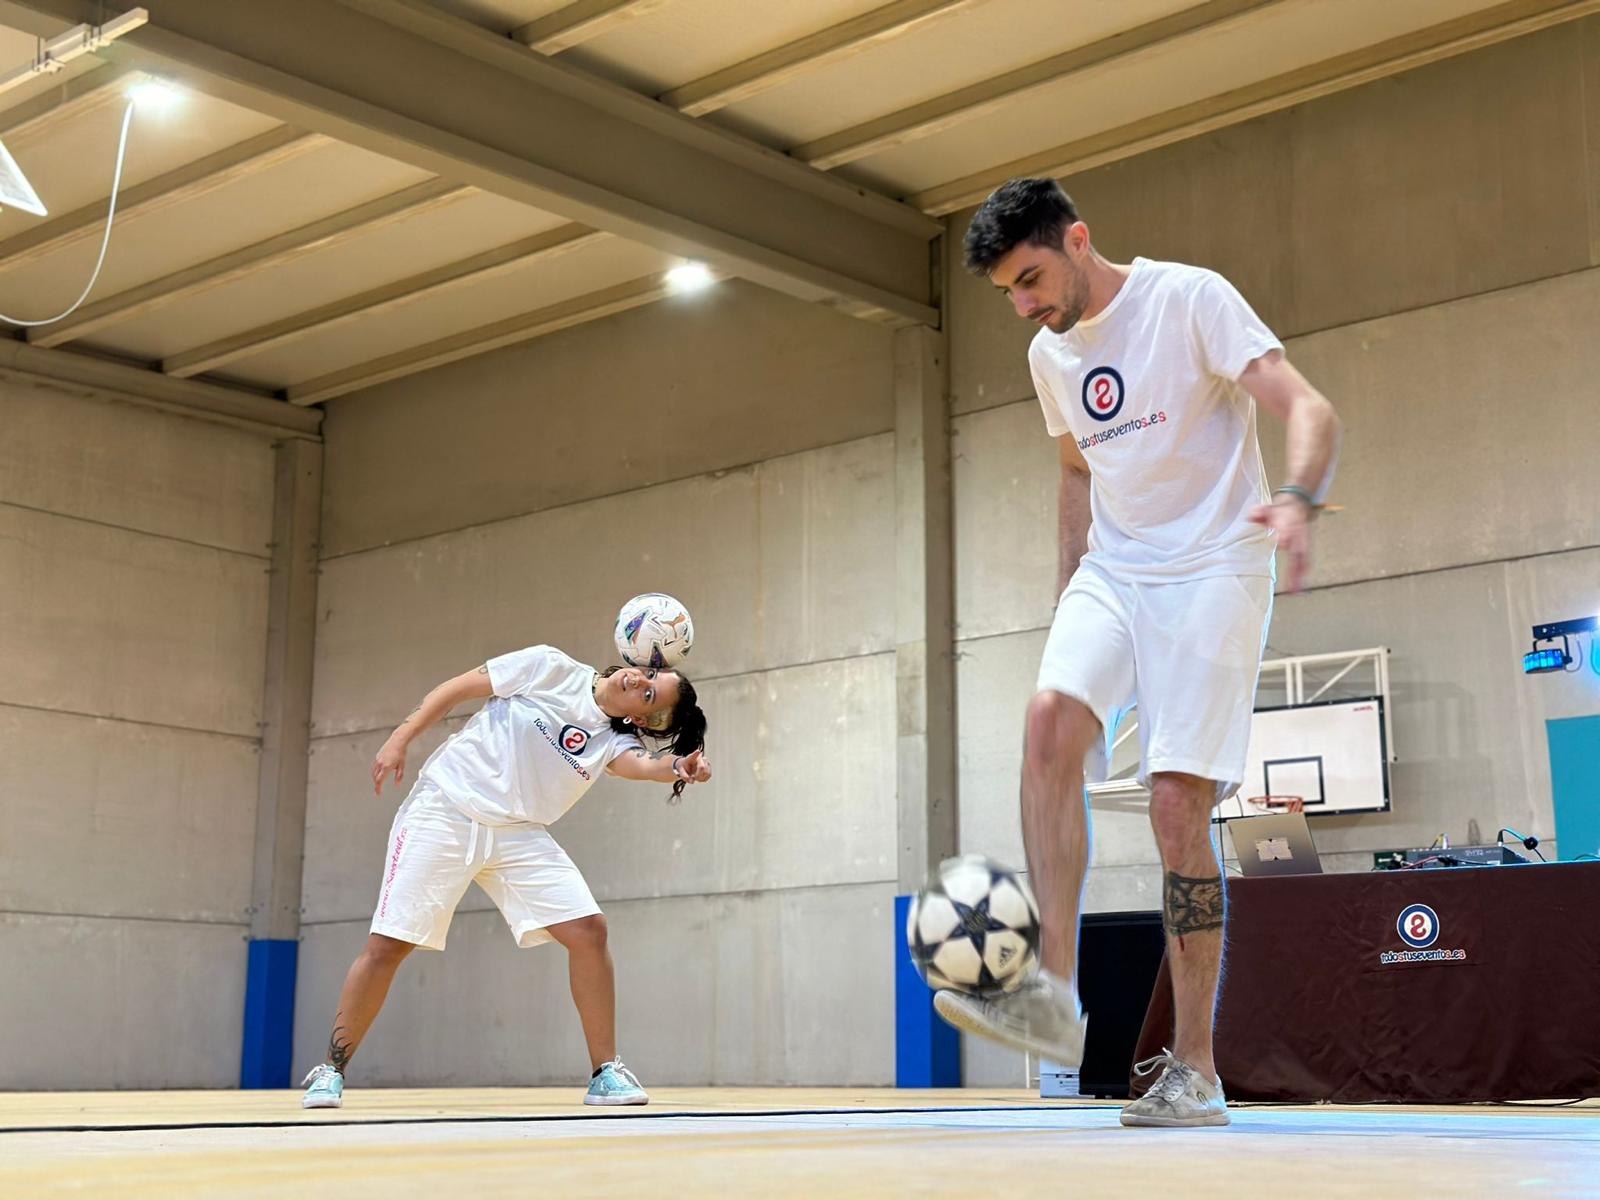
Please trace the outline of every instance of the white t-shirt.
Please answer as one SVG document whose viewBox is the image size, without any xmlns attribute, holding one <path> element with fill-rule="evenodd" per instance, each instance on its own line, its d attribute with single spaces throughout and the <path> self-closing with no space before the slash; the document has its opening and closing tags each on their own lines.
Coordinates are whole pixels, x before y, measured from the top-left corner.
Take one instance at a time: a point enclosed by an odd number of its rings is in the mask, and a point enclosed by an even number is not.
<svg viewBox="0 0 1600 1200">
<path fill-rule="evenodd" d="M 1088 556 L 1115 578 L 1145 582 L 1172 582 L 1218 575 L 1272 575 L 1276 534 L 1246 519 L 1251 508 L 1271 500 L 1257 440 L 1254 399 L 1236 382 L 1251 361 L 1282 346 L 1232 285 L 1214 271 L 1138 258 L 1117 294 L 1102 312 L 1060 335 L 1042 327 L 1029 346 L 1030 365 L 1049 433 L 1074 437 L 1092 473 Z"/>
<path fill-rule="evenodd" d="M 487 826 L 526 822 L 548 825 L 562 816 L 584 795 L 611 761 L 629 750 L 643 748 L 638 737 L 617 733 L 592 696 L 595 670 L 544 644 L 490 659 L 487 664 L 494 695 L 470 720 L 427 759 L 418 778 L 435 786 L 464 813 Z"/>
</svg>

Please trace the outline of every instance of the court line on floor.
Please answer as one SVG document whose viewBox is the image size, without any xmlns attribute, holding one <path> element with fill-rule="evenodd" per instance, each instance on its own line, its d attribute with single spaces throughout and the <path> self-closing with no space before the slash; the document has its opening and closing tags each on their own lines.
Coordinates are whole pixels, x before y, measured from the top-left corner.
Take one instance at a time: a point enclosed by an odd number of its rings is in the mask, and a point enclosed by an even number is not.
<svg viewBox="0 0 1600 1200">
<path fill-rule="evenodd" d="M 23 1126 L 0 1126 L 0 1134 L 50 1133 L 127 1132 L 411 1125 L 418 1124 L 472 1124 L 617 1120 L 668 1120 L 676 1118 L 744 1118 L 1004 1112 L 1116 1111 L 1109 1106 L 1093 1104 L 1039 1105 L 840 1108 L 806 1108 L 775 1110 L 707 1110 L 522 1114 L 453 1115 L 332 1119 L 303 1119 L 259 1120 Z"/>
</svg>

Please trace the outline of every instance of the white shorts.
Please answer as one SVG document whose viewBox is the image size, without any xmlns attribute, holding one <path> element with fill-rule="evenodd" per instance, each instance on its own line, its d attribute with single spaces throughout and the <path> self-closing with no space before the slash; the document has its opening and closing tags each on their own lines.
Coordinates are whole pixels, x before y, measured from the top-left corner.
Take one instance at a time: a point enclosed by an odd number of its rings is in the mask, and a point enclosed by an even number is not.
<svg viewBox="0 0 1600 1200">
<path fill-rule="evenodd" d="M 397 812 L 391 830 L 381 886 L 371 932 L 442 952 L 454 912 L 467 888 L 475 879 L 501 911 L 519 947 L 527 948 L 552 940 L 547 926 L 601 913 L 580 871 L 543 825 L 526 823 L 490 827 L 473 821 L 431 785 L 419 783 Z"/>
<path fill-rule="evenodd" d="M 1147 786 L 1152 773 L 1177 772 L 1215 781 L 1219 802 L 1237 791 L 1243 778 L 1258 674 L 1271 612 L 1273 579 L 1265 576 L 1219 576 L 1164 584 L 1116 582 L 1089 561 L 1079 567 L 1062 596 L 1046 644 L 1036 690 L 1060 692 L 1085 704 L 1101 723 L 1106 738 L 1085 768 L 1095 781 L 1105 777 L 1108 749 L 1121 718 L 1136 705 L 1139 712 L 1140 782 Z"/>
</svg>

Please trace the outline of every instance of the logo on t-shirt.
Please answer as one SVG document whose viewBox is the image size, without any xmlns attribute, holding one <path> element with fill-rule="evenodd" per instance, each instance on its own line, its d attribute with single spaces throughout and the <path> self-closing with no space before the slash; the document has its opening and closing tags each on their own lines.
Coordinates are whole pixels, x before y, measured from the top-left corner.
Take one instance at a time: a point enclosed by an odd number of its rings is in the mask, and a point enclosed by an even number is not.
<svg viewBox="0 0 1600 1200">
<path fill-rule="evenodd" d="M 1098 421 L 1108 421 L 1117 416 L 1123 405 L 1125 391 L 1124 382 L 1118 371 L 1110 367 L 1099 367 L 1092 370 L 1084 377 L 1082 387 L 1082 404 L 1089 416 Z"/>
<path fill-rule="evenodd" d="M 591 736 L 589 732 L 579 727 L 570 724 L 563 726 L 557 739 L 562 748 L 570 754 L 576 755 L 581 754 Z"/>
</svg>

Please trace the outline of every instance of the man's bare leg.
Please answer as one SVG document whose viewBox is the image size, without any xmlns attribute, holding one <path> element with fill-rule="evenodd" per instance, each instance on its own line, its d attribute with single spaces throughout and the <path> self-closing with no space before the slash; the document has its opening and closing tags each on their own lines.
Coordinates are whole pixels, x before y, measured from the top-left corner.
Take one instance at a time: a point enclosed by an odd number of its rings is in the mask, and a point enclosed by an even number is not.
<svg viewBox="0 0 1600 1200">
<path fill-rule="evenodd" d="M 1030 880 L 1041 910 L 1042 971 L 1014 991 L 995 997 L 974 997 L 947 990 L 937 993 L 934 1007 L 943 1018 L 956 1027 L 1069 1066 L 1081 1061 L 1085 1029 L 1075 989 L 1079 913 L 1089 853 L 1089 826 L 1083 787 L 1083 759 L 1100 732 L 1100 724 L 1086 706 L 1058 692 L 1039 692 L 1028 705 L 1022 788 L 1022 817 Z"/>
<path fill-rule="evenodd" d="M 342 989 L 329 1045 L 327 1062 L 342 1074 L 380 1011 L 398 967 L 415 947 L 410 943 L 375 933 L 370 935 L 362 953 L 350 967 Z"/>
<path fill-rule="evenodd" d="M 1030 883 L 1040 907 L 1042 932 L 1041 957 L 1044 968 L 1062 980 L 1076 981 L 1080 911 L 1090 851 L 1090 830 L 1084 784 L 1084 757 L 1101 735 L 1101 725 L 1088 706 L 1059 692 L 1046 691 L 1034 695 L 1027 710 L 1021 790 L 1022 825 Z"/>
<path fill-rule="evenodd" d="M 1209 1080 L 1216 1080 L 1212 1033 L 1223 955 L 1225 910 L 1225 890 L 1219 861 L 1211 836 L 1211 814 L 1217 800 L 1215 783 L 1179 772 L 1152 775 L 1150 816 L 1164 868 L 1163 911 L 1175 1013 L 1174 1054 Z"/>
</svg>

